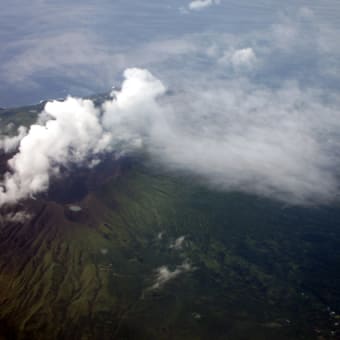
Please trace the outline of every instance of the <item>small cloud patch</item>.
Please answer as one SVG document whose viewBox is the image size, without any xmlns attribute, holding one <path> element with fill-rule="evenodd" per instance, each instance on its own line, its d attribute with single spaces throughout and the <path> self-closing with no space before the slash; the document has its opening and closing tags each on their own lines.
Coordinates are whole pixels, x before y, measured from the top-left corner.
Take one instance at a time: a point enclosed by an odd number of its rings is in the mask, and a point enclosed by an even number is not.
<svg viewBox="0 0 340 340">
<path fill-rule="evenodd" d="M 252 69 L 255 65 L 257 60 L 256 55 L 253 49 L 248 47 L 249 48 L 245 48 L 231 51 L 226 51 L 223 56 L 218 60 L 222 64 L 231 65 L 234 69 L 235 70 L 248 69 L 246 70 Z"/>
<path fill-rule="evenodd" d="M 156 269 L 156 278 L 155 282 L 150 289 L 152 290 L 161 288 L 168 282 L 175 279 L 176 278 L 180 275 L 184 273 L 192 271 L 193 269 L 190 263 L 186 260 L 180 265 L 179 265 L 172 271 L 166 266 L 162 266 Z"/>
<path fill-rule="evenodd" d="M 100 251 L 102 255 L 107 255 L 108 253 L 108 249 L 106 248 L 101 248 Z"/>
<path fill-rule="evenodd" d="M 170 244 L 169 248 L 172 249 L 178 250 L 182 249 L 182 248 L 184 244 L 185 238 L 185 236 L 180 236 L 182 237 L 177 238 L 174 242 Z"/>
<path fill-rule="evenodd" d="M 18 211 L 20 212 L 13 213 L 9 213 L 3 216 L 2 219 L 4 222 L 17 223 L 23 223 L 30 219 L 31 217 L 32 216 L 28 213 L 24 211 Z"/>
<path fill-rule="evenodd" d="M 191 2 L 190 3 L 188 7 L 189 9 L 190 10 L 196 11 L 204 9 L 213 5 L 217 5 L 220 4 L 220 0 L 195 0 Z"/>
<path fill-rule="evenodd" d="M 74 205 L 70 205 L 69 208 L 70 211 L 74 212 L 78 212 L 82 211 L 82 208 L 80 206 Z"/>
</svg>

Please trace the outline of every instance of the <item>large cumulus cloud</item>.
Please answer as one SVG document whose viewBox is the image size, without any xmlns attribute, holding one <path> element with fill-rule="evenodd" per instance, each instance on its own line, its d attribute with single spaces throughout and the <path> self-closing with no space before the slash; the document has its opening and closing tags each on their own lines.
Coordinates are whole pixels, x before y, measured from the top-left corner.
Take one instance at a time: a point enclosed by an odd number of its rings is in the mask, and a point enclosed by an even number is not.
<svg viewBox="0 0 340 340">
<path fill-rule="evenodd" d="M 211 185 L 224 190 L 238 190 L 277 199 L 295 204 L 322 203 L 335 199 L 338 193 L 337 174 L 340 119 L 336 99 L 326 101 L 321 90 L 311 88 L 302 90 L 297 83 L 288 83 L 277 89 L 262 87 L 244 79 L 219 81 L 199 91 L 195 87 L 168 95 L 164 84 L 147 70 L 139 69 L 127 69 L 124 74 L 125 79 L 120 91 L 113 91 L 111 99 L 97 109 L 92 101 L 69 97 L 63 102 L 54 101 L 47 104 L 37 123 L 31 126 L 26 136 L 22 138 L 17 153 L 9 162 L 10 170 L 5 177 L 0 194 L 0 204 L 11 203 L 48 189 L 51 176 L 57 175 L 60 167 L 72 164 L 91 164 L 102 153 L 120 149 L 126 152 L 142 147 L 164 166 L 196 175 Z"/>
<path fill-rule="evenodd" d="M 269 24 L 240 32 L 226 32 L 225 26 L 209 30 L 154 39 L 129 46 L 122 44 L 120 51 L 116 51 L 92 34 L 84 31 L 62 35 L 58 42 L 68 41 L 64 51 L 47 36 L 42 39 L 32 39 L 24 43 L 33 44 L 24 54 L 17 53 L 13 62 L 2 63 L 3 74 L 14 82 L 25 83 L 35 75 L 53 69 L 56 74 L 70 75 L 85 86 L 101 79 L 106 83 L 116 78 L 119 70 L 134 65 L 138 67 L 125 70 L 120 90 L 113 91 L 112 98 L 97 108 L 91 100 L 69 97 L 63 102 L 55 101 L 48 103 L 38 121 L 27 131 L 22 127 L 14 137 L 1 136 L 0 147 L 7 152 L 19 149 L 9 163 L 9 171 L 1 182 L 0 204 L 12 202 L 46 190 L 52 178 L 70 164 L 95 165 L 103 153 L 118 152 L 119 154 L 142 148 L 163 166 L 195 176 L 211 186 L 224 190 L 239 190 L 295 204 L 324 203 L 336 199 L 338 195 L 339 144 L 340 140 L 339 88 L 340 50 L 337 41 L 339 30 L 329 10 L 321 12 L 318 6 L 297 8 L 295 4 L 293 16 L 282 12 Z M 194 17 L 198 20 L 214 12 L 214 19 L 226 10 L 227 2 L 220 2 L 220 10 L 212 9 Z M 88 75 L 88 64 L 96 64 Z"/>
<path fill-rule="evenodd" d="M 8 162 L 10 171 L 6 173 L 0 189 L 0 205 L 7 203 L 13 203 L 21 199 L 26 198 L 48 189 L 51 177 L 58 175 L 61 168 L 73 164 L 79 164 L 91 166 L 99 161 L 95 159 L 103 153 L 117 150 L 119 144 L 124 151 L 141 146 L 142 128 L 142 123 L 147 117 L 149 111 L 153 113 L 155 109 L 155 98 L 166 90 L 161 82 L 155 78 L 147 70 L 129 69 L 125 72 L 125 80 L 122 86 L 122 90 L 112 92 L 112 99 L 104 103 L 102 110 L 96 107 L 92 101 L 69 97 L 64 101 L 55 101 L 47 103 L 36 124 L 32 125 L 27 134 L 24 128 L 19 129 L 20 134 L 13 138 L 4 139 L 0 147 L 7 148 L 9 144 L 19 143 L 18 151 Z M 138 114 L 143 115 L 138 120 Z"/>
</svg>

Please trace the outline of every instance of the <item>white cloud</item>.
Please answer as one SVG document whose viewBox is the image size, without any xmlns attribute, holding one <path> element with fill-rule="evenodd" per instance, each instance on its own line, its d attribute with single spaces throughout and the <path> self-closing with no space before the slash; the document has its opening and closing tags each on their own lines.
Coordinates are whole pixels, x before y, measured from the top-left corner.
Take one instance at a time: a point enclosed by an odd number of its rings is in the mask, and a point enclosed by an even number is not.
<svg viewBox="0 0 340 340">
<path fill-rule="evenodd" d="M 253 49 L 249 47 L 247 48 L 246 48 L 235 50 L 225 52 L 223 56 L 219 60 L 219 62 L 223 64 L 230 65 L 236 70 L 245 69 L 251 69 L 255 66 L 257 59 L 256 60 L 256 55 Z"/>
<path fill-rule="evenodd" d="M 92 164 L 91 159 L 98 159 L 99 153 L 129 150 L 142 147 L 166 167 L 194 174 L 217 188 L 225 190 L 237 190 L 273 198 L 296 204 L 328 202 L 338 196 L 337 171 L 339 164 L 337 153 L 340 142 L 338 135 L 340 124 L 337 97 L 324 101 L 324 91 L 316 89 L 302 89 L 296 82 L 289 82 L 275 90 L 248 80 L 222 79 L 203 88 L 198 84 L 167 96 L 165 85 L 148 71 L 140 69 L 127 69 L 124 74 L 125 79 L 120 91 L 113 91 L 113 98 L 105 102 L 100 110 L 89 100 L 69 98 L 64 102 L 51 102 L 47 104 L 38 124 L 32 125 L 27 135 L 21 140 L 18 153 L 9 161 L 11 172 L 6 174 L 0 194 L 0 204 L 10 203 L 48 189 L 51 176 L 57 175 L 60 167 L 75 163 Z M 179 239 L 177 243 L 182 244 L 183 240 Z"/>
<path fill-rule="evenodd" d="M 182 248 L 184 244 L 185 238 L 185 236 L 180 236 L 180 237 L 176 239 L 173 243 L 170 244 L 169 248 L 172 249 L 178 250 L 182 249 Z"/>
<path fill-rule="evenodd" d="M 17 211 L 19 212 L 10 213 L 3 215 L 0 214 L 0 221 L 14 223 L 23 223 L 30 219 L 32 216 L 28 213 L 24 211 Z"/>
<path fill-rule="evenodd" d="M 147 71 L 139 69 L 127 69 L 124 74 L 125 78 L 121 91 L 112 92 L 113 99 L 105 102 L 102 107 L 103 115 L 92 101 L 69 97 L 63 102 L 54 101 L 48 102 L 39 118 L 38 123 L 31 126 L 26 136 L 21 139 L 18 151 L 8 163 L 11 171 L 5 174 L 0 191 L 0 206 L 6 203 L 14 203 L 18 200 L 26 198 L 48 189 L 51 176 L 57 176 L 61 166 L 67 166 L 71 164 L 81 164 L 85 162 L 92 167 L 93 159 L 98 162 L 97 155 L 122 148 L 124 152 L 141 146 L 143 134 L 147 132 L 152 126 L 152 119 L 156 118 L 158 106 L 155 100 L 160 95 L 165 94 L 165 88 L 161 82 Z"/>
<path fill-rule="evenodd" d="M 335 117 L 339 117 L 335 103 L 326 106 L 322 99 L 322 93 L 315 90 L 303 90 L 293 84 L 289 84 L 277 90 L 266 88 L 257 88 L 257 85 L 232 80 L 223 85 L 218 83 L 195 94 L 191 93 L 185 98 L 177 98 L 177 107 L 176 118 L 167 125 L 161 124 L 158 131 L 153 136 L 154 153 L 168 166 L 195 174 L 211 183 L 217 188 L 228 190 L 239 190 L 279 199 L 292 203 L 323 202 L 336 197 L 338 192 L 337 176 L 338 160 L 336 151 L 340 142 L 336 135 L 340 125 Z"/>
<path fill-rule="evenodd" d="M 8 137 L 10 136 L 5 136 L 0 139 L 0 149 L 3 149 L 5 153 L 13 152 L 18 146 L 20 142 L 24 137 L 27 133 L 27 131 L 26 127 L 22 127 L 22 126 L 18 128 L 18 134 L 14 136 Z"/>
<path fill-rule="evenodd" d="M 176 268 L 172 271 L 166 266 L 162 266 L 157 269 L 156 272 L 156 277 L 155 282 L 150 289 L 159 289 L 163 287 L 166 283 L 176 278 L 180 275 L 184 273 L 192 271 L 193 269 L 191 265 L 187 260 L 180 265 L 176 266 Z"/>
<path fill-rule="evenodd" d="M 0 68 L 4 78 L 8 82 L 13 84 L 31 80 L 39 73 L 48 73 L 56 76 L 61 73 L 73 75 L 72 78 L 83 79 L 95 74 L 99 68 L 105 66 L 99 80 L 93 77 L 93 81 L 103 83 L 108 86 L 108 80 L 114 71 L 118 69 L 122 62 L 120 54 L 112 55 L 109 50 L 100 44 L 97 37 L 89 32 L 80 31 L 69 32 L 58 34 L 53 34 L 39 38 L 33 38 L 19 42 L 12 42 L 8 47 L 9 50 L 18 50 L 14 57 L 3 63 Z"/>
<path fill-rule="evenodd" d="M 314 15 L 314 11 L 308 7 L 301 7 L 298 12 L 298 14 L 299 14 L 301 18 L 308 19 L 313 19 L 315 14 Z"/>
<path fill-rule="evenodd" d="M 246 49 L 241 49 L 234 52 L 231 58 L 231 61 L 232 63 L 235 67 L 244 66 L 244 65 L 250 67 L 254 64 L 256 60 L 256 56 L 252 48 L 244 48 Z"/>
<path fill-rule="evenodd" d="M 201 10 L 205 8 L 209 7 L 215 4 L 215 5 L 220 4 L 220 0 L 195 0 L 189 3 L 188 7 L 191 10 Z"/>
<path fill-rule="evenodd" d="M 11 171 L 6 174 L 0 192 L 0 205 L 7 203 L 12 203 L 40 192 L 48 189 L 51 174 L 57 175 L 61 165 L 66 165 L 70 163 L 79 163 L 84 161 L 93 154 L 101 153 L 108 148 L 110 140 L 110 135 L 106 134 L 99 122 L 99 112 L 90 100 L 75 99 L 70 97 L 64 102 L 59 102 L 55 101 L 46 104 L 43 114 L 46 122 L 42 125 L 35 124 L 31 126 L 26 136 L 20 141 L 19 150 L 8 163 Z"/>
<path fill-rule="evenodd" d="M 222 190 L 237 190 L 299 204 L 327 202 L 338 196 L 338 158 L 340 120 L 338 92 L 340 50 L 337 43 L 338 29 L 318 23 L 309 10 L 303 9 L 294 17 L 281 16 L 277 22 L 265 30 L 252 31 L 246 34 L 198 33 L 160 41 L 148 42 L 112 56 L 109 51 L 94 45 L 101 52 L 83 59 L 93 42 L 75 34 L 72 41 L 81 41 L 79 50 L 68 41 L 65 53 L 51 43 L 40 48 L 41 58 L 37 63 L 32 48 L 30 53 L 21 55 L 8 71 L 14 78 L 26 80 L 32 72 L 39 73 L 39 67 L 55 67 L 48 60 L 50 51 L 56 54 L 54 61 L 58 64 L 60 54 L 71 55 L 70 59 L 61 59 L 61 63 L 72 68 L 76 63 L 85 67 L 92 57 L 96 65 L 103 65 L 98 74 L 112 67 L 112 74 L 126 64 L 149 65 L 154 74 L 143 69 L 130 69 L 125 72 L 121 91 L 113 91 L 113 97 L 97 110 L 92 102 L 71 98 L 62 103 L 55 102 L 47 104 L 46 111 L 54 111 L 54 119 L 44 113 L 45 119 L 32 126 L 26 137 L 13 140 L 12 150 L 20 140 L 19 151 L 10 162 L 11 170 L 5 177 L 0 195 L 0 204 L 29 196 L 47 189 L 50 179 L 59 167 L 74 163 L 85 162 L 90 167 L 98 163 L 100 153 L 112 150 L 119 154 L 142 147 L 166 167 L 187 172 Z M 100 150 L 94 149 L 103 134 L 107 135 Z M 78 145 L 72 136 L 78 134 L 83 142 Z M 66 126 L 63 137 L 59 137 L 62 125 Z M 96 122 L 82 126 L 82 120 Z M 34 165 L 30 171 L 31 158 L 33 154 Z M 172 90 L 171 95 L 166 95 L 166 88 Z M 57 73 L 67 71 L 56 67 Z M 80 75 L 79 82 L 87 78 Z M 0 141 L 3 147 L 6 137 Z M 58 114 L 71 111 L 69 115 Z M 25 55 L 29 57 L 25 65 Z"/>
<path fill-rule="evenodd" d="M 106 248 L 101 248 L 100 251 L 102 255 L 107 255 L 108 253 L 108 249 Z"/>
<path fill-rule="evenodd" d="M 114 137 L 114 144 L 124 144 L 124 148 L 137 147 L 142 145 L 143 138 L 152 128 L 154 122 L 158 121 L 157 116 L 163 114 L 156 101 L 157 97 L 165 94 L 166 89 L 160 80 L 154 77 L 148 70 L 136 69 L 129 69 L 124 72 L 125 81 L 123 83 L 121 91 L 113 91 L 114 100 L 108 101 L 103 104 L 103 115 L 102 119 L 103 125 Z"/>
</svg>

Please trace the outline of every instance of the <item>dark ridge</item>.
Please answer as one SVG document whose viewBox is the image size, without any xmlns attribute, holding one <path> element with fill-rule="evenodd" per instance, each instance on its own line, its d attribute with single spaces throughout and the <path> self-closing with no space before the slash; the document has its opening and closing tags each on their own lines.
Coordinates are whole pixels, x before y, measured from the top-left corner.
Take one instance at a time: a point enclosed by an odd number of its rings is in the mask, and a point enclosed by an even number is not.
<svg viewBox="0 0 340 340">
<path fill-rule="evenodd" d="M 88 168 L 87 166 L 72 166 L 66 169 L 66 168 L 61 169 L 61 174 L 57 178 L 53 179 L 49 189 L 46 195 L 43 195 L 47 200 L 62 204 L 68 204 L 81 201 L 83 199 L 91 192 L 95 190 L 106 182 L 115 177 L 119 176 L 126 171 L 127 171 L 132 161 L 131 157 L 122 157 L 117 159 L 111 154 L 103 157 L 98 165 L 92 168 Z"/>
<path fill-rule="evenodd" d="M 2 150 L 0 148 L 0 181 L 2 181 L 6 172 L 7 172 L 10 170 L 8 164 L 8 160 L 12 158 L 14 154 L 14 153 L 7 154 Z"/>
<path fill-rule="evenodd" d="M 14 340 L 18 339 L 17 332 L 5 321 L 7 320 L 1 320 L 0 318 L 0 340 Z"/>
</svg>

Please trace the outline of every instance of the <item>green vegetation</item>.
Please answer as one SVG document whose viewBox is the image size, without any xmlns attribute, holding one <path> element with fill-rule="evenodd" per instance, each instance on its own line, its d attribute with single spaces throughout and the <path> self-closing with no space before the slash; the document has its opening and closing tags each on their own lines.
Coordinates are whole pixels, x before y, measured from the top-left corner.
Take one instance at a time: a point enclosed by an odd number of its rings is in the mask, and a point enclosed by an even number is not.
<svg viewBox="0 0 340 340">
<path fill-rule="evenodd" d="M 20 125 L 27 126 L 31 125 L 35 122 L 38 115 L 43 109 L 45 103 L 40 103 L 42 104 L 32 106 L 28 106 L 19 108 L 10 108 L 6 109 L 0 108 L 0 132 L 4 132 L 8 133 L 7 128 L 9 123 L 15 127 L 19 127 Z M 14 128 L 12 131 L 8 131 L 14 133 Z"/>
</svg>

